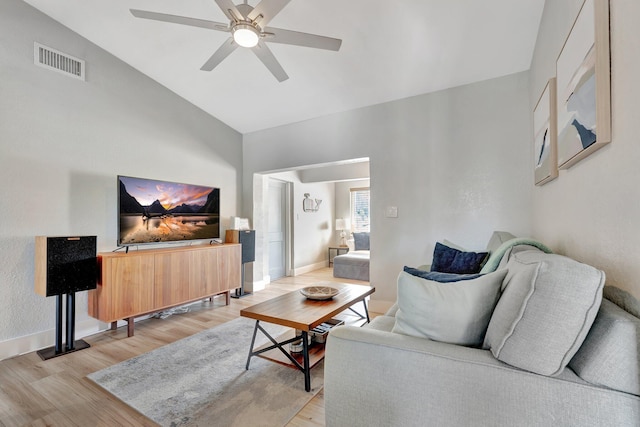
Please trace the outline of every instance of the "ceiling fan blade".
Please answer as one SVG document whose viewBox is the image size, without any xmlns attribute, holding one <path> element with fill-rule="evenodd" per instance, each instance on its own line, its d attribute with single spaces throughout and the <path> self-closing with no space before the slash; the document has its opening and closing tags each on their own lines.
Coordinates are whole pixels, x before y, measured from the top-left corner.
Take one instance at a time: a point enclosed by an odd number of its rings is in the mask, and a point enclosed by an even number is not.
<svg viewBox="0 0 640 427">
<path fill-rule="evenodd" d="M 288 79 L 288 76 L 282 67 L 266 44 L 261 40 L 256 46 L 251 49 L 256 55 L 276 78 L 280 82 Z"/>
<path fill-rule="evenodd" d="M 133 16 L 140 18 L 158 21 L 173 23 L 184 25 L 229 32 L 230 30 L 227 24 L 218 22 L 199 19 L 173 15 L 134 9 L 129 9 Z"/>
<path fill-rule="evenodd" d="M 259 3 L 258 3 L 248 15 L 247 18 L 255 22 L 262 27 L 266 26 L 291 0 L 263 0 Z M 261 14 L 263 16 L 260 18 Z"/>
<path fill-rule="evenodd" d="M 202 71 L 210 71 L 214 69 L 218 65 L 231 53 L 239 46 L 234 42 L 232 37 L 228 38 L 224 44 L 220 46 L 201 68 Z"/>
<path fill-rule="evenodd" d="M 267 35 L 266 41 L 273 43 L 277 43 L 294 45 L 322 49 L 336 51 L 340 50 L 342 40 L 328 37 L 294 31 L 270 27 L 265 27 L 264 31 Z"/>
<path fill-rule="evenodd" d="M 230 0 L 215 0 L 220 8 L 228 18 L 232 21 L 239 21 L 245 19 L 244 15 L 240 12 L 234 3 Z"/>
</svg>

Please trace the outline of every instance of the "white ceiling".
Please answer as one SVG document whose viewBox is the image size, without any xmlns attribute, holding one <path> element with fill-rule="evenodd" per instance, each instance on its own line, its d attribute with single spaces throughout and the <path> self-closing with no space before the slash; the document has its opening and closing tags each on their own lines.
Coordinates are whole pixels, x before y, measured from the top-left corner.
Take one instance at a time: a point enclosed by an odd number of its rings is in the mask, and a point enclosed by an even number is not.
<svg viewBox="0 0 640 427">
<path fill-rule="evenodd" d="M 270 22 L 269 26 L 343 39 L 342 48 L 337 52 L 271 43 L 270 48 L 290 78 L 280 84 L 251 51 L 238 49 L 211 72 L 200 71 L 200 67 L 229 36 L 224 32 L 135 18 L 128 11 L 132 8 L 222 22 L 229 21 L 213 0 L 24 0 L 28 3 L 145 74 L 241 133 L 250 132 L 510 74 L 529 69 L 541 16 L 545 0 L 293 0 Z M 259 0 L 250 0 L 248 4 L 255 6 Z M 50 46 L 63 51 L 64 47 Z"/>
</svg>

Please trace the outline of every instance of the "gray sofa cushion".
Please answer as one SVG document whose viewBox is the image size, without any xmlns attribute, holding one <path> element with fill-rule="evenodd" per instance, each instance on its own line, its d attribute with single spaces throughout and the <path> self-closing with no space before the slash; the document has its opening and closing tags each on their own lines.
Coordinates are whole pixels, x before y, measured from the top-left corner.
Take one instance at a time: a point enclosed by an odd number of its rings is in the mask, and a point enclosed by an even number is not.
<svg viewBox="0 0 640 427">
<path fill-rule="evenodd" d="M 342 326 L 331 330 L 327 341 L 324 366 L 326 427 L 417 426 L 457 427 L 476 426 L 507 427 L 621 427 L 640 426 L 640 397 L 612 390 L 584 382 L 568 368 L 556 377 L 542 376 L 511 367 L 497 360 L 487 351 L 385 332 L 380 328 Z"/>
<path fill-rule="evenodd" d="M 605 275 L 602 271 L 560 255 L 547 254 L 536 250 L 513 253 L 507 265 L 508 272 L 503 284 L 504 290 L 497 304 L 488 327 L 485 343 L 497 359 L 516 367 L 544 375 L 558 375 L 579 349 L 591 326 L 600 306 Z"/>
<path fill-rule="evenodd" d="M 627 312 L 640 319 L 640 302 L 633 296 L 628 292 L 614 286 L 605 286 L 603 290 L 603 296 L 607 299 L 615 304 Z"/>
<path fill-rule="evenodd" d="M 600 385 L 640 396 L 640 320 L 605 298 L 602 303 L 595 321 L 585 341 L 568 366 L 583 379 L 593 384 Z"/>
<path fill-rule="evenodd" d="M 487 245 L 487 251 L 492 252 L 496 251 L 502 244 L 512 239 L 516 238 L 516 236 L 508 232 L 500 231 L 494 231 Z"/>
<path fill-rule="evenodd" d="M 398 308 L 393 332 L 416 337 L 428 338 L 437 341 L 470 346 L 481 346 L 491 314 L 498 298 L 502 282 L 506 274 L 506 269 L 470 280 L 443 283 L 414 276 L 404 271 L 398 275 Z"/>
</svg>

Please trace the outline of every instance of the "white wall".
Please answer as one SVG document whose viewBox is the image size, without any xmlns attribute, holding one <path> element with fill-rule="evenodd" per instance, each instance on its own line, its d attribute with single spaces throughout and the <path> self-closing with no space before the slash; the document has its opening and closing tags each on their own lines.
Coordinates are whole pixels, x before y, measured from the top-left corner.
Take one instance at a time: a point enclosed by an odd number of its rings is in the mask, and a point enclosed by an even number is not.
<svg viewBox="0 0 640 427">
<path fill-rule="evenodd" d="M 471 248 L 485 246 L 494 229 L 508 230 L 518 235 L 528 235 L 531 228 L 531 199 L 533 174 L 531 168 L 531 127 L 528 76 L 526 72 L 448 90 L 355 110 L 245 135 L 243 139 L 243 215 L 253 216 L 253 175 L 258 172 L 280 170 L 301 166 L 368 157 L 370 162 L 372 228 L 371 241 L 371 282 L 377 291 L 372 296 L 372 310 L 381 310 L 396 300 L 396 278 L 403 265 L 419 265 L 430 261 L 436 240 L 447 238 Z M 384 218 L 386 206 L 398 206 L 398 218 Z"/>
<path fill-rule="evenodd" d="M 625 289 L 640 299 L 640 267 L 639 256 L 640 228 L 638 224 L 640 217 L 640 144 L 638 140 L 637 122 L 640 115 L 640 86 L 637 81 L 640 74 L 640 27 L 637 22 L 640 12 L 640 3 L 636 0 L 616 0 L 610 2 L 612 92 L 612 143 L 565 171 L 561 171 L 558 179 L 534 190 L 533 195 L 534 207 L 533 226 L 534 234 L 556 251 L 603 269 L 607 276 L 607 283 Z M 555 62 L 583 0 L 553 0 L 546 2 L 530 74 L 530 110 L 549 78 L 555 75 Z"/>
<path fill-rule="evenodd" d="M 296 275 L 308 271 L 310 267 L 326 267 L 328 262 L 328 246 L 333 243 L 332 239 L 334 226 L 335 183 L 313 183 L 309 184 L 294 182 L 293 186 L 294 196 L 294 262 Z M 303 212 L 303 205 L 304 193 L 309 193 L 312 199 L 320 199 L 322 202 L 317 212 Z"/>
<path fill-rule="evenodd" d="M 0 235 L 0 359 L 22 352 L 53 345 L 55 298 L 45 298 L 34 294 L 34 235 L 98 235 L 98 251 L 113 250 L 116 244 L 116 175 L 121 174 L 221 187 L 221 214 L 226 222 L 240 210 L 240 190 L 242 159 L 241 135 L 79 36 L 19 0 L 3 0 L 0 5 L 0 181 L 2 185 Z M 34 40 L 87 61 L 87 79 L 85 83 L 33 65 L 33 46 Z M 98 322 L 87 316 L 87 292 L 78 294 L 77 308 L 78 334 L 98 328 Z"/>
</svg>

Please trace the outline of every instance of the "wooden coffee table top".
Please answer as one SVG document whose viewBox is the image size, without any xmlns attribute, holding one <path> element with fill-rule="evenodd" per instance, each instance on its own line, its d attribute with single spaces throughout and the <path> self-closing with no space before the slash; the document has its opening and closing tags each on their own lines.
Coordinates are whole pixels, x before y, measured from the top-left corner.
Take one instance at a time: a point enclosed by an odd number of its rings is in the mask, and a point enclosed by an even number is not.
<svg viewBox="0 0 640 427">
<path fill-rule="evenodd" d="M 315 284 L 318 286 L 330 286 L 339 290 L 338 294 L 331 299 L 321 301 L 308 299 L 296 290 L 241 310 L 239 315 L 258 320 L 290 327 L 308 332 L 315 327 L 341 312 L 375 292 L 375 288 L 368 285 L 359 285 L 331 282 Z"/>
</svg>

